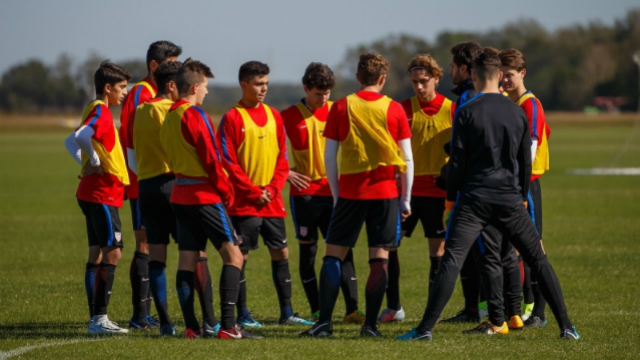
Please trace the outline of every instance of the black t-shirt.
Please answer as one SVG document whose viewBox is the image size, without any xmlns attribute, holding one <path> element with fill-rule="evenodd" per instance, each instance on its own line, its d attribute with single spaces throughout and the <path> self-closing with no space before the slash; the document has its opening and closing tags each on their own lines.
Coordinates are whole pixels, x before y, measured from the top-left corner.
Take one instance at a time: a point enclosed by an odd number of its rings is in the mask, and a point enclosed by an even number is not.
<svg viewBox="0 0 640 360">
<path fill-rule="evenodd" d="M 515 205 L 527 200 L 531 170 L 531 142 L 526 114 L 522 109 L 506 97 L 498 93 L 480 93 L 458 109 L 454 120 L 447 183 L 447 199 L 454 202 L 459 194 L 486 203 L 505 205 Z"/>
</svg>

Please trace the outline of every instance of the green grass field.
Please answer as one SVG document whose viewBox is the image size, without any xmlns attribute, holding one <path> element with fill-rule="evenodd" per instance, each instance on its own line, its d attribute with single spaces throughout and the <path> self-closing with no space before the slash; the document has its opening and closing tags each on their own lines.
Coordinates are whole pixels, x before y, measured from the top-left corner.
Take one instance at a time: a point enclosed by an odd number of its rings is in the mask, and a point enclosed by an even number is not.
<svg viewBox="0 0 640 360">
<path fill-rule="evenodd" d="M 545 248 L 562 284 L 570 316 L 584 340 L 577 342 L 565 342 L 558 339 L 559 331 L 549 309 L 549 326 L 493 337 L 461 335 L 464 325 L 437 325 L 432 342 L 408 343 L 392 341 L 394 337 L 416 325 L 425 307 L 429 261 L 427 242 L 422 238 L 405 239 L 401 248 L 401 297 L 408 319 L 403 323 L 380 326 L 385 339 L 367 340 L 357 337 L 359 326 L 340 324 L 344 306 L 340 297 L 336 311 L 336 332 L 333 339 L 320 340 L 298 339 L 298 334 L 303 328 L 277 325 L 278 305 L 270 274 L 269 258 L 264 246 L 251 254 L 247 272 L 249 304 L 257 319 L 264 321 L 263 340 L 234 342 L 157 337 L 155 332 L 138 332 L 125 336 L 95 339 L 86 335 L 88 316 L 83 281 L 87 249 L 83 216 L 74 198 L 78 168 L 62 146 L 66 131 L 42 131 L 31 129 L 0 130 L 0 359 L 15 355 L 31 358 L 262 358 L 285 359 L 320 358 L 505 358 L 637 358 L 640 353 L 640 287 L 640 176 L 569 176 L 564 173 L 567 168 L 618 167 L 640 167 L 640 130 L 627 121 L 613 124 L 551 123 L 551 170 L 543 178 Z M 134 247 L 129 208 L 126 204 L 121 213 L 124 232 L 125 250 L 119 267 L 109 310 L 111 319 L 125 326 L 131 314 L 128 268 Z M 288 217 L 294 309 L 307 317 L 309 312 L 297 271 L 297 254 L 291 221 Z M 168 276 L 170 311 L 181 333 L 184 329 L 174 285 L 178 249 L 173 245 L 169 253 Z M 360 284 L 360 305 L 364 310 L 364 287 L 368 272 L 364 234 L 355 254 Z M 458 286 L 443 316 L 454 314 L 464 303 Z M 216 290 L 221 261 L 212 252 L 209 260 Z"/>
</svg>

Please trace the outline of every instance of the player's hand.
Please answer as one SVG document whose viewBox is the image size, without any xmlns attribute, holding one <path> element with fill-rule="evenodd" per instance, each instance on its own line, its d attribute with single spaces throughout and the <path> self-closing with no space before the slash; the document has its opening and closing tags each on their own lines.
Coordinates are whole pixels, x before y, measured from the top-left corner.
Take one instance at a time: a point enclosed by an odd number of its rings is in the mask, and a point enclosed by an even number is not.
<svg viewBox="0 0 640 360">
<path fill-rule="evenodd" d="M 526 209 L 528 209 L 528 201 L 523 201 L 523 204 Z"/>
<path fill-rule="evenodd" d="M 400 212 L 401 218 L 401 222 L 404 222 L 411 214 L 412 213 L 410 209 L 408 210 L 403 210 Z"/>
<path fill-rule="evenodd" d="M 448 226 L 452 211 L 453 207 L 455 203 L 451 201 L 445 200 L 445 209 L 443 215 L 442 222 L 443 220 L 443 226 L 445 230 L 448 230 Z"/>
<path fill-rule="evenodd" d="M 310 178 L 302 174 L 297 172 L 293 169 L 290 169 L 287 179 L 288 182 L 294 187 L 299 190 L 302 190 L 308 187 L 311 180 Z"/>
<path fill-rule="evenodd" d="M 260 205 L 264 205 L 268 204 L 271 200 L 271 196 L 267 189 L 263 189 L 262 192 L 261 196 L 256 201 L 257 204 Z"/>
<path fill-rule="evenodd" d="M 87 163 L 84 167 L 81 176 L 84 177 L 96 174 L 100 176 L 104 176 L 104 172 L 100 165 L 96 166 L 94 166 L 89 163 Z"/>
<path fill-rule="evenodd" d="M 410 201 L 406 199 L 402 198 L 400 200 L 400 208 L 401 222 L 403 222 L 410 216 L 412 212 L 411 213 Z"/>
</svg>

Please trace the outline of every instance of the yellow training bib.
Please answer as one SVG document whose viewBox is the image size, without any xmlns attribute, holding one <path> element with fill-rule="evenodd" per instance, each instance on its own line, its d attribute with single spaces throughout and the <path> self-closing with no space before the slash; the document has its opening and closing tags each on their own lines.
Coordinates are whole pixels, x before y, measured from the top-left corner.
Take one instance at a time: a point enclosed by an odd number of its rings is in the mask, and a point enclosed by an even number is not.
<svg viewBox="0 0 640 360">
<path fill-rule="evenodd" d="M 290 149 L 296 171 L 309 177 L 313 181 L 319 180 L 326 177 L 326 173 L 324 163 L 324 159 L 325 139 L 323 135 L 326 123 L 317 119 L 301 101 L 295 105 L 302 115 L 304 119 L 307 132 L 308 144 L 308 149 L 304 150 L 297 150 L 293 148 Z M 328 102 L 328 108 L 331 110 L 332 102 Z"/>
<path fill-rule="evenodd" d="M 452 102 L 446 98 L 438 112 L 432 116 L 427 115 L 422 109 L 416 95 L 411 98 L 413 116 L 412 114 L 411 129 L 412 136 L 411 140 L 414 159 L 415 173 L 416 176 L 425 175 L 439 175 L 442 167 L 448 160 L 448 156 L 444 150 L 444 145 L 451 140 L 451 108 Z"/>
<path fill-rule="evenodd" d="M 242 169 L 247 175 L 254 185 L 259 186 L 267 186 L 271 181 L 274 174 L 278 156 L 280 151 L 277 132 L 276 121 L 269 106 L 263 104 L 263 108 L 267 116 L 267 123 L 261 127 L 255 123 L 245 108 L 239 105 L 234 108 L 240 113 L 243 120 L 244 138 L 237 151 L 237 155 L 239 164 Z"/>
<path fill-rule="evenodd" d="M 549 170 L 549 161 L 548 135 L 546 132 L 546 126 L 542 126 L 542 134 L 538 134 L 538 145 L 533 163 L 532 164 L 532 175 L 541 175 L 545 173 L 545 171 Z M 517 105 L 521 106 L 527 101 L 532 101 L 536 102 L 537 98 L 531 92 L 527 92 L 518 99 Z M 534 128 L 534 132 L 537 125 L 537 117 L 541 114 L 537 114 L 538 108 L 536 104 L 534 104 L 534 110 L 533 119 L 529 119 L 529 126 Z"/>
<path fill-rule="evenodd" d="M 147 102 L 141 105 L 136 109 L 133 127 L 133 143 L 138 169 L 138 179 L 141 180 L 147 179 L 167 173 L 172 171 L 168 161 L 167 156 L 160 142 L 160 130 L 169 110 L 173 103 L 170 99 L 164 99 L 163 100 Z"/>
<path fill-rule="evenodd" d="M 173 169 L 174 173 L 192 177 L 208 177 L 208 176 L 197 153 L 195 148 L 184 139 L 181 128 L 182 118 L 185 111 L 193 105 L 189 103 L 185 103 L 172 111 L 169 111 L 160 130 L 160 142 L 164 151 L 167 156 L 169 166 Z"/>
</svg>

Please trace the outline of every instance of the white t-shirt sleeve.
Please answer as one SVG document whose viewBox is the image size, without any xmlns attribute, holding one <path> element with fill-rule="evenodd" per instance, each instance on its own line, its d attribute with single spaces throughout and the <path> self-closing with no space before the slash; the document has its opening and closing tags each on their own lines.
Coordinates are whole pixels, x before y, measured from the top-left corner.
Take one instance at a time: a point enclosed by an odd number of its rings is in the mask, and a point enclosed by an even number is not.
<svg viewBox="0 0 640 360">
<path fill-rule="evenodd" d="M 337 157 L 339 145 L 339 142 L 331 139 L 327 138 L 325 142 L 325 150 L 324 154 L 325 164 L 325 168 L 327 176 L 327 179 L 329 183 L 335 205 L 337 202 L 339 194 L 339 179 L 337 163 Z"/>
<path fill-rule="evenodd" d="M 410 203 L 411 198 L 411 194 L 414 178 L 414 167 L 412 150 L 411 143 L 411 138 L 398 141 L 399 146 L 402 154 L 401 155 L 403 159 L 406 164 L 406 172 L 400 175 L 401 185 L 400 204 L 401 210 L 411 210 Z"/>
<path fill-rule="evenodd" d="M 76 162 L 80 165 L 82 165 L 81 149 L 80 148 L 77 143 L 75 139 L 75 133 L 72 133 L 65 139 L 64 144 L 68 152 Z"/>
<path fill-rule="evenodd" d="M 94 134 L 94 130 L 89 126 L 83 125 L 79 130 L 75 132 L 75 139 L 77 144 L 80 148 L 89 158 L 92 166 L 100 166 L 100 160 L 92 145 L 92 137 Z"/>
<path fill-rule="evenodd" d="M 134 149 L 128 148 L 127 149 L 127 156 L 128 165 L 129 169 L 137 175 L 138 175 L 137 161 Z"/>
</svg>

